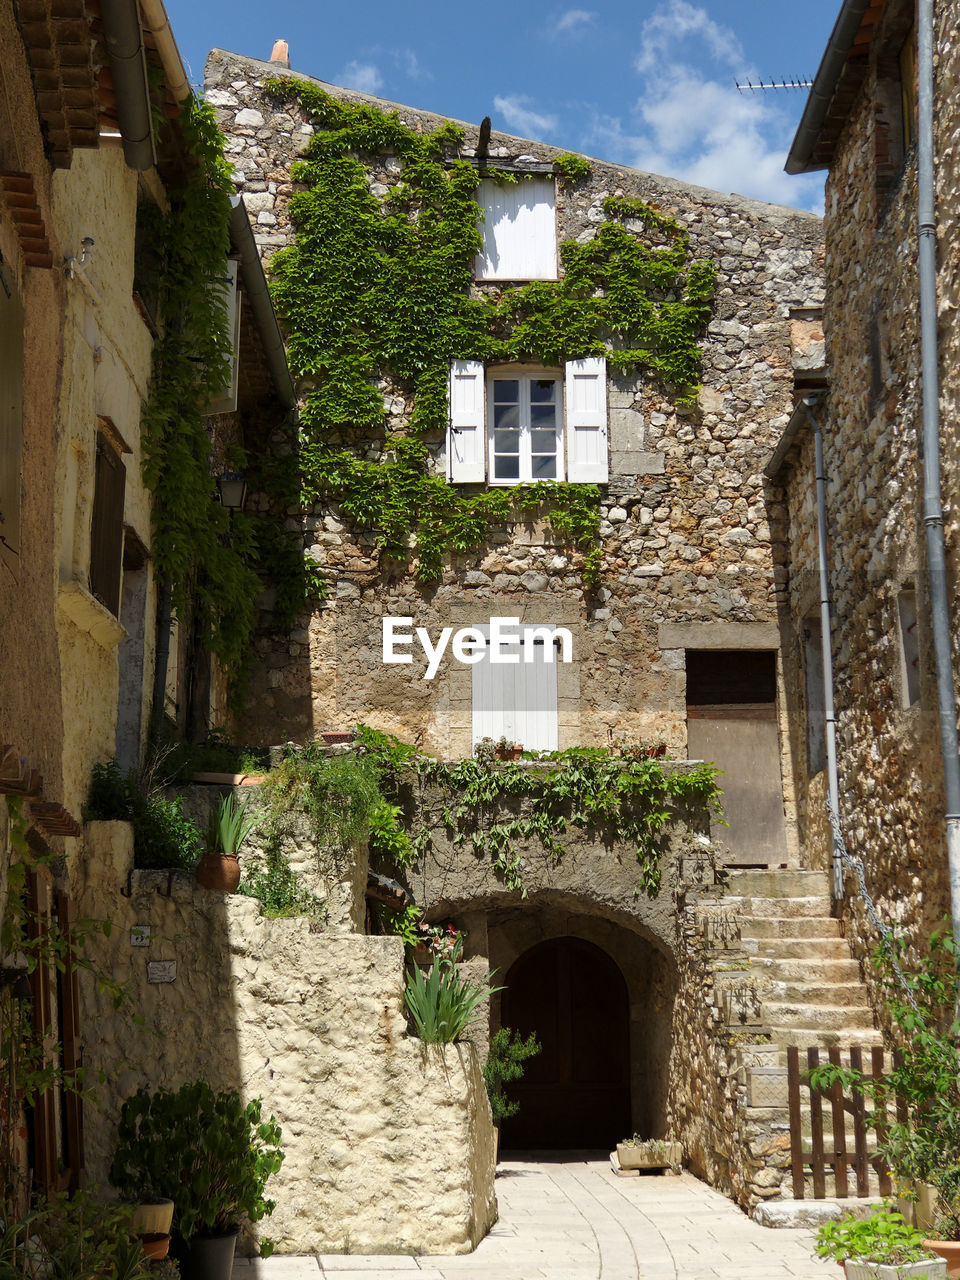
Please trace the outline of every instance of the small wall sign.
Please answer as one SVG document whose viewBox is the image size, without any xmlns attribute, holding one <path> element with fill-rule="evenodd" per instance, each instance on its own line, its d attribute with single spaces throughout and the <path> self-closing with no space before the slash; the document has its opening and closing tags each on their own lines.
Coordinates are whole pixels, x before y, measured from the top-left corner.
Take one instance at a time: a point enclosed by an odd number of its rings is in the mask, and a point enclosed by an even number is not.
<svg viewBox="0 0 960 1280">
<path fill-rule="evenodd" d="M 174 982 L 176 978 L 176 960 L 156 961 L 147 963 L 147 979 L 149 983 L 161 983 Z"/>
<path fill-rule="evenodd" d="M 130 931 L 130 947 L 148 947 L 151 942 L 151 925 L 132 925 Z"/>
</svg>

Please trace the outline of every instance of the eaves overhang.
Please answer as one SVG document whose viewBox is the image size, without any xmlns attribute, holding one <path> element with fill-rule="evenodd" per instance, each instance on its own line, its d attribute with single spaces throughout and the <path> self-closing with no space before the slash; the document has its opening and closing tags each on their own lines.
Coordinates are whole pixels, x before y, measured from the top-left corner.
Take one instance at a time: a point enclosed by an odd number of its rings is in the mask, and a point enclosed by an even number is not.
<svg viewBox="0 0 960 1280">
<path fill-rule="evenodd" d="M 785 166 L 786 172 L 793 175 L 827 169 L 832 161 L 837 140 L 863 83 L 868 67 L 870 45 L 884 8 L 885 0 L 844 0 L 814 81 Z"/>
<path fill-rule="evenodd" d="M 233 251 L 239 254 L 241 275 L 246 296 L 253 313 L 265 360 L 279 401 L 284 409 L 292 409 L 296 402 L 295 391 L 286 358 L 285 348 L 253 232 L 241 196 L 233 196 L 231 200 L 230 238 Z"/>
</svg>

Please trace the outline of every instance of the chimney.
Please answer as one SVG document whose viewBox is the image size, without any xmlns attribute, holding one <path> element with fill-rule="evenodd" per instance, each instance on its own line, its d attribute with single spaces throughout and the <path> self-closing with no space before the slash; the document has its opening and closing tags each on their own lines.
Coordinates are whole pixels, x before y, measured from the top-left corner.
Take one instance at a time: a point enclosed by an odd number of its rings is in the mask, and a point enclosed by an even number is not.
<svg viewBox="0 0 960 1280">
<path fill-rule="evenodd" d="M 283 39 L 278 39 L 275 43 L 269 61 L 272 63 L 276 63 L 288 69 L 290 68 L 289 50 L 287 41 Z"/>
</svg>

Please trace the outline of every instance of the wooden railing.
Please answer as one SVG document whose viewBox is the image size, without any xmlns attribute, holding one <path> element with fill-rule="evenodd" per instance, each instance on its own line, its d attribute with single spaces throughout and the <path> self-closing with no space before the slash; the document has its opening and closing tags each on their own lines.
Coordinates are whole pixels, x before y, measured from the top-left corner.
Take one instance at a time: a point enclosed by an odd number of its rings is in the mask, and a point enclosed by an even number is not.
<svg viewBox="0 0 960 1280">
<path fill-rule="evenodd" d="M 868 1184 L 871 1168 L 875 1171 L 879 1193 L 888 1196 L 892 1191 L 890 1173 L 883 1158 L 868 1150 L 868 1129 L 874 1129 L 878 1146 L 883 1142 L 889 1121 L 890 1105 L 895 1102 L 898 1119 L 906 1117 L 902 1100 L 888 1097 L 884 1084 L 884 1050 L 877 1047 L 870 1049 L 870 1071 L 864 1071 L 864 1050 L 855 1046 L 849 1050 L 848 1064 L 867 1080 L 881 1082 L 871 1088 L 872 1104 L 869 1108 L 863 1089 L 852 1089 L 848 1095 L 839 1081 L 828 1089 L 815 1089 L 810 1086 L 810 1075 L 821 1063 L 820 1049 L 813 1047 L 806 1050 L 806 1070 L 801 1073 L 799 1048 L 792 1046 L 787 1049 L 791 1166 L 794 1198 L 805 1199 L 806 1169 L 812 1169 L 813 1199 L 826 1199 L 826 1175 L 832 1173 L 835 1185 L 834 1195 L 839 1198 L 864 1197 L 875 1193 Z M 805 1148 L 802 1119 L 804 1092 L 807 1096 L 810 1116 L 810 1146 Z M 841 1066 L 841 1049 L 835 1046 L 829 1049 L 826 1061 L 836 1066 Z M 825 1139 L 825 1111 L 830 1130 L 829 1139 Z M 851 1176 L 855 1188 L 851 1194 Z M 895 1050 L 894 1064 L 899 1056 Z"/>
</svg>

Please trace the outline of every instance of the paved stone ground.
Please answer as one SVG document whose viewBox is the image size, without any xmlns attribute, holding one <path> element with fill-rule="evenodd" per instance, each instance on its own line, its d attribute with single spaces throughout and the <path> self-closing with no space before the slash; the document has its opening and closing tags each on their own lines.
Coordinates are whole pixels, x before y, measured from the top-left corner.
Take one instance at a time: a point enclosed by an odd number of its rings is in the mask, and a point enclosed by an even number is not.
<svg viewBox="0 0 960 1280">
<path fill-rule="evenodd" d="M 401 1257 L 326 1254 L 318 1258 L 277 1257 L 264 1261 L 237 1261 L 233 1280 L 406 1280 L 618 1280 L 819 1280 L 840 1275 L 836 1267 L 812 1257 L 812 1230 L 775 1230 L 758 1226 L 728 1200 L 690 1175 L 617 1178 L 606 1161 L 566 1159 L 555 1161 L 504 1161 L 499 1165 L 496 1186 L 501 1219 L 472 1255 Z"/>
</svg>

